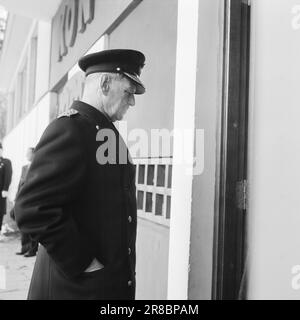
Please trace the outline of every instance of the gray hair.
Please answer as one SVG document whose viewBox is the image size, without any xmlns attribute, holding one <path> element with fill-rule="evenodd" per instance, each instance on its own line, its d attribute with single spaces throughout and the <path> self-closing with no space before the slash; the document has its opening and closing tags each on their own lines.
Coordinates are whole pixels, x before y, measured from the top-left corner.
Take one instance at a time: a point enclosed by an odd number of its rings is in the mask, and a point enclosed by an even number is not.
<svg viewBox="0 0 300 320">
<path fill-rule="evenodd" d="M 86 84 L 89 83 L 96 81 L 98 81 L 103 77 L 101 76 L 107 75 L 110 79 L 115 80 L 119 80 L 125 77 L 124 76 L 124 75 L 120 73 L 114 73 L 101 72 L 97 73 L 93 73 L 86 76 Z"/>
</svg>

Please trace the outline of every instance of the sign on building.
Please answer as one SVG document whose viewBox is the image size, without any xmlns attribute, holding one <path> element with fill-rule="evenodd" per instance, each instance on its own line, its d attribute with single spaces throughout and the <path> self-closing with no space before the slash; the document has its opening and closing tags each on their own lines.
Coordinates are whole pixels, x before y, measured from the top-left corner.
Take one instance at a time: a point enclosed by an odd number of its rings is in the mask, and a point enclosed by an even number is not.
<svg viewBox="0 0 300 320">
<path fill-rule="evenodd" d="M 59 8 L 52 21 L 51 50 L 50 88 L 51 91 L 58 83 L 78 61 L 80 57 L 84 55 L 100 37 L 108 32 L 115 25 L 117 25 L 143 0 L 63 0 Z"/>
<path fill-rule="evenodd" d="M 58 61 L 61 61 L 68 53 L 69 48 L 73 47 L 76 41 L 78 33 L 83 33 L 86 29 L 87 24 L 91 23 L 94 18 L 95 4 L 95 0 L 73 0 L 69 1 L 61 8 L 58 19 L 59 19 L 59 46 L 57 51 Z"/>
</svg>

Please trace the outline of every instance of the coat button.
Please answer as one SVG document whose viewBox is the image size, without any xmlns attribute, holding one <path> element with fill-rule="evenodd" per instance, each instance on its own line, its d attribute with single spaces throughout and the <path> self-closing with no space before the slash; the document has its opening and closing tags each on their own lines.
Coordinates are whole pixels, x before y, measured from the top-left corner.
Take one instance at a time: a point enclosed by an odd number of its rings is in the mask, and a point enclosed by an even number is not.
<svg viewBox="0 0 300 320">
<path fill-rule="evenodd" d="M 132 281 L 130 280 L 129 279 L 128 284 L 129 287 L 132 286 Z"/>
<path fill-rule="evenodd" d="M 130 224 L 132 221 L 132 217 L 130 216 L 128 216 L 128 220 Z"/>
<path fill-rule="evenodd" d="M 130 256 L 131 252 L 131 248 L 128 248 L 128 253 Z"/>
</svg>

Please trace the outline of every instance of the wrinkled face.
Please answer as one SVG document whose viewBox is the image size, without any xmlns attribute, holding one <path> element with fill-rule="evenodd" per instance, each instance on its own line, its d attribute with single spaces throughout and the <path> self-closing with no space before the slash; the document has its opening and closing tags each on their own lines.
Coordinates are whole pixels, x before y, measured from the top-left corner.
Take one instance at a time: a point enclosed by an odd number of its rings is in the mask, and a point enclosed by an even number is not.
<svg viewBox="0 0 300 320">
<path fill-rule="evenodd" d="M 129 107 L 135 105 L 135 98 L 134 96 L 136 89 L 135 85 L 128 80 L 126 77 L 118 79 L 112 79 L 111 83 L 110 83 L 106 101 L 104 108 L 106 113 L 112 121 L 118 121 L 122 120 Z"/>
</svg>

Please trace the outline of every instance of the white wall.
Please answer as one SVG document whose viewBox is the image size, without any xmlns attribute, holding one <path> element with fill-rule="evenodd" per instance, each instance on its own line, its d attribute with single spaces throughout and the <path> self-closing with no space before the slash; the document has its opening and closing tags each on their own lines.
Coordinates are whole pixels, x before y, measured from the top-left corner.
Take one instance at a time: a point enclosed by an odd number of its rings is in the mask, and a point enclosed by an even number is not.
<svg viewBox="0 0 300 320">
<path fill-rule="evenodd" d="M 249 299 L 300 299 L 300 290 L 294 290 L 291 284 L 293 276 L 291 270 L 294 265 L 300 265 L 300 172 L 299 168 L 300 160 L 300 128 L 299 124 L 300 114 L 299 102 L 300 98 L 299 82 L 300 68 L 300 29 L 294 30 L 292 26 L 293 15 L 292 10 L 295 5 L 300 5 L 300 0 L 252 0 L 252 32 L 251 41 L 252 49 L 250 109 L 249 174 L 250 191 L 249 208 L 249 244 L 250 248 L 249 281 Z"/>
<path fill-rule="evenodd" d="M 168 286 L 168 299 L 211 299 L 212 291 L 213 258 L 215 205 L 216 163 L 218 148 L 218 128 L 221 112 L 222 84 L 222 57 L 223 49 L 222 45 L 224 9 L 222 0 L 214 0 L 190 1 L 180 0 L 178 7 L 178 31 L 174 127 L 204 130 L 205 139 L 204 154 L 204 170 L 200 172 L 194 170 L 195 176 L 187 176 L 185 167 L 175 165 L 173 169 L 171 214 Z M 175 139 L 174 146 L 174 162 L 182 151 Z M 196 156 L 195 151 L 191 148 L 188 157 Z M 195 140 L 195 149 L 200 147 L 201 141 Z"/>
<path fill-rule="evenodd" d="M 144 53 L 146 58 L 144 67 L 141 73 L 141 79 L 145 85 L 146 91 L 145 95 L 136 96 L 136 103 L 135 107 L 129 109 L 124 120 L 127 121 L 128 131 L 137 128 L 142 128 L 148 132 L 152 129 L 160 129 L 165 128 L 169 130 L 173 129 L 176 59 L 177 23 L 177 0 L 143 0 L 130 14 L 109 36 L 109 49 L 122 48 L 130 48 L 138 50 Z M 170 153 L 166 152 L 161 154 L 151 151 L 151 157 L 162 156 L 170 156 Z"/>
<path fill-rule="evenodd" d="M 167 298 L 168 261 L 169 237 L 169 228 L 166 226 L 158 224 L 140 218 L 138 219 L 137 240 L 136 248 L 137 254 L 136 278 L 137 280 L 136 299 L 141 300 L 157 300 L 155 299 L 164 300 Z"/>
<path fill-rule="evenodd" d="M 12 162 L 13 170 L 13 176 L 12 183 L 10 187 L 9 198 L 10 200 L 14 200 L 21 172 L 21 168 L 26 162 L 25 156 L 27 148 L 31 147 L 35 147 L 41 135 L 49 122 L 49 109 L 50 105 L 53 100 L 53 94 L 48 93 L 32 111 L 6 136 L 3 142 L 4 146 L 4 156 L 9 158 Z"/>
<path fill-rule="evenodd" d="M 38 26 L 38 37 L 37 58 L 36 87 L 36 91 L 35 100 L 38 101 L 49 89 L 49 81 L 50 59 L 51 33 L 51 23 L 39 21 Z"/>
<path fill-rule="evenodd" d="M 51 41 L 51 24 L 47 22 L 37 22 L 37 29 L 38 42 L 37 53 L 36 81 L 35 94 L 35 106 L 5 138 L 3 142 L 4 144 L 5 156 L 11 159 L 13 167 L 13 177 L 10 189 L 10 200 L 14 200 L 22 167 L 26 162 L 25 154 L 28 147 L 34 147 L 37 143 L 42 133 L 49 122 L 49 113 L 51 104 L 56 102 L 56 94 L 48 92 L 49 88 L 50 47 Z M 33 22 L 31 30 L 28 36 L 27 41 L 19 58 L 21 62 L 26 52 L 26 48 L 30 43 L 32 37 L 35 31 L 34 22 Z M 14 74 L 17 74 L 20 63 L 15 66 Z M 10 80 L 12 86 L 14 79 Z"/>
<path fill-rule="evenodd" d="M 212 297 L 213 257 L 214 241 L 214 229 L 217 218 L 215 221 L 215 213 L 218 193 L 216 193 L 218 186 L 218 181 L 216 181 L 219 171 L 218 163 L 220 143 L 222 96 L 223 40 L 224 6 L 224 0 L 201 0 L 199 3 L 199 14 L 198 39 L 196 100 L 195 121 L 195 128 L 204 130 L 204 171 L 199 175 L 194 176 L 193 182 L 192 205 L 191 228 L 189 287 L 188 298 L 193 299 L 210 300 Z M 197 142 L 197 147 L 199 147 L 199 142 Z"/>
</svg>

